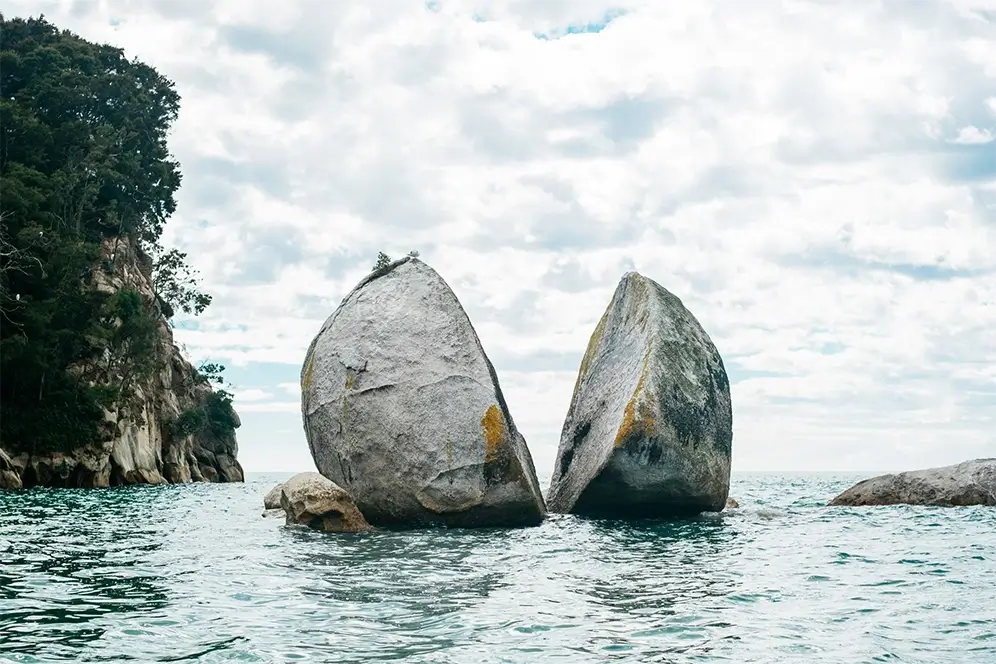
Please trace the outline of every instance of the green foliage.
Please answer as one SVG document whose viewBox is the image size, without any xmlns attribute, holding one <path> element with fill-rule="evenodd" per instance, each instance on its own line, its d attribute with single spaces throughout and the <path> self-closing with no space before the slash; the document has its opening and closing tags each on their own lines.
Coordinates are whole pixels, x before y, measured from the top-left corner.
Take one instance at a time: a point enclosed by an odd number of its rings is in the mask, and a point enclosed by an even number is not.
<svg viewBox="0 0 996 664">
<path fill-rule="evenodd" d="M 198 315 L 211 303 L 212 297 L 197 290 L 198 279 L 197 272 L 186 263 L 187 254 L 174 249 L 163 253 L 157 246 L 153 269 L 153 288 L 166 306 L 164 313 L 169 319 L 177 309 L 187 314 Z"/>
<path fill-rule="evenodd" d="M 225 369 L 224 365 L 213 363 L 205 363 L 200 364 L 195 374 L 195 378 L 196 382 L 204 384 L 209 383 L 220 385 L 224 384 L 223 373 Z"/>
<path fill-rule="evenodd" d="M 239 421 L 232 406 L 232 395 L 224 390 L 216 390 L 209 395 L 204 406 L 208 426 L 213 433 L 220 436 L 232 431 L 239 426 Z"/>
<path fill-rule="evenodd" d="M 196 433 L 203 429 L 207 422 L 206 414 L 203 408 L 198 407 L 186 410 L 182 413 L 172 425 L 172 432 L 174 437 L 178 438 L 182 438 Z"/>
<path fill-rule="evenodd" d="M 383 252 L 379 252 L 377 258 L 376 262 L 373 268 L 373 271 L 379 271 L 385 269 L 392 263 L 392 259 L 388 255 Z"/>
<path fill-rule="evenodd" d="M 158 240 L 167 217 L 175 210 L 174 193 L 181 182 L 177 162 L 171 161 L 166 142 L 169 127 L 178 115 L 179 97 L 170 81 L 138 60 L 127 60 L 120 49 L 88 42 L 66 31 L 61 32 L 43 19 L 24 19 L 2 20 L 3 43 L 0 58 L 2 156 L 4 176 L 3 209 L 14 213 L 15 218 L 30 218 L 55 230 L 70 231 L 92 242 L 111 235 L 135 235 L 150 245 Z"/>
<path fill-rule="evenodd" d="M 33 452 L 64 450 L 100 440 L 105 424 L 101 408 L 137 406 L 135 388 L 158 369 L 157 338 L 161 311 L 199 314 L 211 298 L 196 291 L 196 274 L 186 265 L 184 253 L 162 250 L 158 242 L 166 220 L 176 207 L 174 195 L 181 181 L 177 163 L 169 156 L 166 139 L 180 102 L 172 82 L 141 62 L 126 59 L 121 49 L 90 43 L 41 19 L 7 19 L 0 15 L 0 260 L 0 436 L 5 448 Z M 110 294 L 91 287 L 97 273 L 115 274 L 115 255 L 100 257 L 100 246 L 107 238 L 118 238 L 127 246 L 140 247 L 158 257 L 148 268 L 159 294 L 156 303 L 129 289 Z"/>
<path fill-rule="evenodd" d="M 208 393 L 202 404 L 181 414 L 173 426 L 174 435 L 185 436 L 195 434 L 207 428 L 216 436 L 223 436 L 238 428 L 240 423 L 232 406 L 233 395 L 227 390 L 215 387 L 212 392 Z M 194 372 L 194 385 L 225 385 L 223 374 L 225 368 L 222 364 L 204 362 Z"/>
</svg>

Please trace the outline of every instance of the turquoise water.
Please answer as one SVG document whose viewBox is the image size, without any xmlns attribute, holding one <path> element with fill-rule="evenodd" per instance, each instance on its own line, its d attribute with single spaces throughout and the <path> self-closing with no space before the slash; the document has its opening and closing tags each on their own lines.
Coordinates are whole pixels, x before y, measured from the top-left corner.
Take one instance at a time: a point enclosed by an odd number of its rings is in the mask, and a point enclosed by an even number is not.
<svg viewBox="0 0 996 664">
<path fill-rule="evenodd" d="M 996 508 L 826 508 L 821 505 L 860 476 L 738 474 L 732 492 L 745 508 L 725 515 L 674 523 L 618 523 L 554 516 L 538 528 L 510 531 L 439 530 L 332 535 L 286 528 L 277 520 L 260 518 L 262 495 L 283 476 L 251 476 L 246 484 L 0 492 L 0 662 L 417 662 L 482 664 L 504 662 L 825 662 L 996 663 Z"/>
</svg>

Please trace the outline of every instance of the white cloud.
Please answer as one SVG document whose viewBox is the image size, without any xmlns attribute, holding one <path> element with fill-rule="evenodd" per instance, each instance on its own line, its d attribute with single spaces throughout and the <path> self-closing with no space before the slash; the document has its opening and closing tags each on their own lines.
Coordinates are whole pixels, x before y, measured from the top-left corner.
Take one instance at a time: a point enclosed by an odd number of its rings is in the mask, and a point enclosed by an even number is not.
<svg viewBox="0 0 996 664">
<path fill-rule="evenodd" d="M 987 129 L 980 129 L 972 125 L 960 129 L 957 137 L 950 142 L 971 145 L 988 143 L 994 141 L 993 133 Z"/>
<path fill-rule="evenodd" d="M 272 398 L 271 394 L 265 390 L 254 388 L 249 388 L 245 389 L 237 389 L 235 392 L 235 402 L 240 409 L 244 403 L 253 402 L 260 402 Z"/>
<path fill-rule="evenodd" d="M 253 402 L 246 404 L 238 404 L 237 407 L 239 413 L 300 413 L 301 407 L 300 402 Z"/>
<path fill-rule="evenodd" d="M 397 256 L 414 248 L 445 277 L 462 300 L 497 368 L 516 422 L 526 435 L 542 475 L 548 475 L 580 355 L 622 272 L 636 268 L 679 295 L 713 337 L 733 379 L 735 468 L 878 469 L 945 463 L 996 452 L 994 418 L 996 347 L 996 155 L 992 145 L 996 54 L 983 0 L 917 3 L 729 2 L 500 2 L 439 0 L 435 13 L 419 3 L 217 3 L 160 1 L 79 3 L 11 0 L 7 16 L 43 11 L 58 26 L 119 45 L 174 80 L 184 100 L 171 145 L 185 173 L 178 211 L 166 232 L 200 268 L 216 301 L 194 329 L 176 332 L 194 356 L 224 361 L 235 371 L 270 371 L 237 395 L 239 410 L 254 419 L 298 412 L 296 374 L 312 336 L 382 250 Z M 280 435 L 280 447 L 248 424 L 239 431 L 246 458 L 264 467 L 292 446 L 307 453 L 302 432 Z"/>
</svg>

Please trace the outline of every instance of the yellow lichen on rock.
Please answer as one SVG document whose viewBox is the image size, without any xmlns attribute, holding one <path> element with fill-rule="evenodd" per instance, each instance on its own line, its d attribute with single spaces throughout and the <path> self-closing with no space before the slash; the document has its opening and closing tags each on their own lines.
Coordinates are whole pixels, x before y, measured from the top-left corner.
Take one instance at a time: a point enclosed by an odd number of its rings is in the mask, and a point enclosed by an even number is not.
<svg viewBox="0 0 996 664">
<path fill-rule="evenodd" d="M 309 353 L 305 362 L 305 371 L 301 383 L 302 390 L 307 390 L 311 387 L 314 361 L 313 354 Z"/>
<path fill-rule="evenodd" d="M 598 348 L 602 338 L 609 313 L 607 308 L 591 336 L 584 355 L 582 359 L 575 386 L 574 395 L 576 395 L 584 378 L 585 378 L 590 368 L 591 359 L 597 354 Z"/>
<path fill-rule="evenodd" d="M 498 450 L 505 441 L 507 436 L 507 428 L 502 413 L 496 405 L 492 404 L 486 411 L 481 421 L 481 426 L 483 430 L 485 441 L 485 463 L 496 460 L 498 456 Z"/>
<path fill-rule="evenodd" d="M 649 365 L 650 354 L 649 349 L 645 356 L 639 380 L 632 396 L 624 409 L 623 418 L 618 430 L 614 443 L 615 448 L 621 447 L 629 437 L 635 433 L 642 433 L 646 436 L 652 429 L 654 424 L 653 415 L 653 410 L 645 400 L 644 387 Z"/>
</svg>

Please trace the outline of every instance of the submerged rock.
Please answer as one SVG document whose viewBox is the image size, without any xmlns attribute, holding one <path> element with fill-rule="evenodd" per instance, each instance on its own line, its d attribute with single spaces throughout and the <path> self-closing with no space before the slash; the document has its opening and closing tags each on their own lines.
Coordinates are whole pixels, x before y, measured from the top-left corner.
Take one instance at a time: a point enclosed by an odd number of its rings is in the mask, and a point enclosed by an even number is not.
<svg viewBox="0 0 996 664">
<path fill-rule="evenodd" d="M 346 491 L 318 473 L 306 472 L 294 476 L 281 486 L 281 506 L 286 516 L 286 525 L 304 525 L 316 530 L 328 532 L 360 532 L 370 530 L 370 526 L 356 506 L 353 500 Z"/>
<path fill-rule="evenodd" d="M 846 490 L 831 501 L 831 506 L 861 506 L 901 504 L 947 506 L 962 506 L 975 505 L 996 506 L 996 458 L 971 460 L 956 465 L 877 476 L 863 481 Z"/>
<path fill-rule="evenodd" d="M 610 517 L 657 517 L 690 515 L 704 511 L 722 511 L 729 493 L 732 439 L 732 415 L 729 384 L 721 357 L 706 332 L 678 298 L 651 280 L 632 271 L 623 277 L 590 340 L 579 371 L 572 401 L 564 424 L 548 501 L 551 511 Z"/>
<path fill-rule="evenodd" d="M 279 509 L 281 508 L 281 499 L 283 483 L 275 485 L 264 497 L 264 509 L 268 510 Z"/>
<path fill-rule="evenodd" d="M 545 508 L 530 453 L 509 412 L 495 374 L 472 325 L 452 290 L 436 272 L 415 257 L 407 257 L 369 275 L 347 296 L 323 326 L 309 348 L 301 374 L 303 419 L 311 452 L 321 473 L 349 491 L 366 518 L 375 525 L 442 523 L 454 526 L 508 526 L 535 525 L 543 519 Z"/>
</svg>

